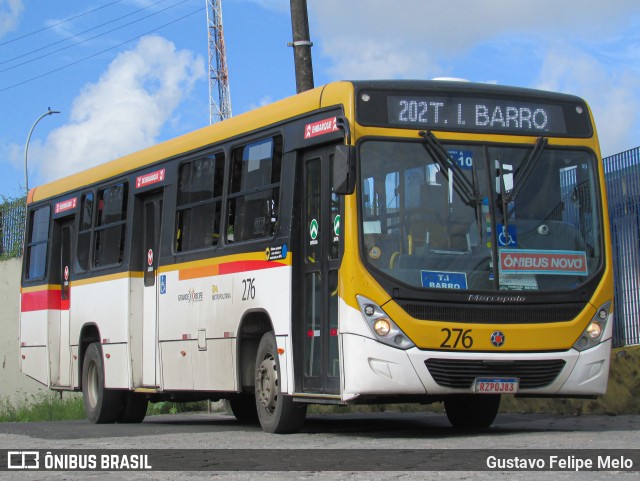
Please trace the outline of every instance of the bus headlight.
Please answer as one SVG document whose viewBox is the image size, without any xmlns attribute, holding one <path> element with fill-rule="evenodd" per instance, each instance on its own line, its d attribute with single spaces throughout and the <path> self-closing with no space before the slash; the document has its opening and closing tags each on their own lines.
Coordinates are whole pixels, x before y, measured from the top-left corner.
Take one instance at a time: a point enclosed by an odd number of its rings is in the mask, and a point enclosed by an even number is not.
<svg viewBox="0 0 640 481">
<path fill-rule="evenodd" d="M 373 327 L 377 335 L 383 337 L 388 335 L 391 330 L 390 320 L 385 318 L 381 318 L 376 320 Z"/>
<path fill-rule="evenodd" d="M 362 314 L 373 334 L 378 341 L 391 346 L 405 350 L 416 346 L 375 302 L 358 294 L 357 299 Z"/>
<path fill-rule="evenodd" d="M 611 303 L 608 302 L 599 308 L 587 327 L 573 346 L 577 351 L 583 351 L 592 348 L 601 342 L 609 317 Z"/>
</svg>

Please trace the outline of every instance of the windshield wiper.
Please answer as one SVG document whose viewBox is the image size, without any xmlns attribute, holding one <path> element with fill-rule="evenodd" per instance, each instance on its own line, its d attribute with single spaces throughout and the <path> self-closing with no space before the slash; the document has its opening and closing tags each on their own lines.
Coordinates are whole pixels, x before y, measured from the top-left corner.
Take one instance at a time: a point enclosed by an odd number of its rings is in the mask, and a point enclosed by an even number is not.
<svg viewBox="0 0 640 481">
<path fill-rule="evenodd" d="M 466 176 L 460 167 L 449 155 L 445 148 L 435 136 L 429 131 L 422 131 L 418 133 L 425 139 L 426 143 L 424 146 L 438 164 L 443 175 L 448 179 L 448 172 L 452 172 L 454 177 L 458 182 L 453 185 L 461 196 L 466 204 L 471 205 L 482 201 L 481 196 L 477 189 L 475 179 L 473 184 Z M 474 173 L 476 168 L 473 168 Z"/>
<path fill-rule="evenodd" d="M 443 175 L 449 180 L 449 172 L 451 172 L 456 182 L 453 182 L 454 188 L 466 204 L 475 208 L 477 226 L 478 230 L 478 239 L 482 239 L 482 214 L 481 210 L 482 198 L 477 186 L 478 184 L 477 173 L 475 165 L 472 165 L 472 181 L 469 180 L 461 168 L 450 156 L 446 149 L 432 132 L 428 131 L 420 131 L 419 135 L 425 139 L 424 147 L 433 158 L 440 168 Z"/>
<path fill-rule="evenodd" d="M 515 200 L 532 172 L 540 156 L 548 144 L 548 139 L 544 137 L 539 137 L 537 140 L 535 145 L 523 162 L 522 165 L 514 175 L 513 187 L 509 193 L 504 193 L 506 202 L 507 204 Z"/>
</svg>

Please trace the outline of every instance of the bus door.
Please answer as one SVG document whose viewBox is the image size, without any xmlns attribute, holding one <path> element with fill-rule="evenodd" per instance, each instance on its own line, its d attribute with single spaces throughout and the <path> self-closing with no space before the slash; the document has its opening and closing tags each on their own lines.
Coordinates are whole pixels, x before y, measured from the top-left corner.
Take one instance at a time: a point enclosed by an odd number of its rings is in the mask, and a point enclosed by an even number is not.
<svg viewBox="0 0 640 481">
<path fill-rule="evenodd" d="M 71 258 L 74 221 L 73 217 L 62 220 L 59 224 L 58 234 L 59 262 L 56 266 L 57 273 L 55 275 L 60 279 L 60 302 L 59 315 L 50 315 L 49 319 L 48 340 L 49 352 L 50 382 L 51 386 L 69 387 L 71 383 L 71 360 L 70 337 L 70 293 L 71 271 Z"/>
<path fill-rule="evenodd" d="M 157 370 L 158 366 L 158 306 L 160 287 L 157 274 L 160 251 L 160 239 L 162 223 L 162 215 L 163 195 L 161 191 L 142 197 L 142 242 L 138 245 L 141 250 L 138 254 L 142 258 L 143 281 L 143 305 L 141 341 L 142 347 L 142 386 L 157 387 L 159 379 Z"/>
<path fill-rule="evenodd" d="M 298 304 L 302 312 L 297 317 L 302 324 L 302 329 L 298 328 L 298 347 L 302 344 L 302 354 L 295 365 L 302 374 L 302 391 L 308 393 L 331 394 L 340 394 L 340 365 L 338 341 L 338 272 L 340 261 L 340 213 L 341 205 L 339 197 L 331 192 L 331 163 L 334 146 L 306 152 L 303 157 L 302 202 L 302 225 L 299 231 L 302 256 L 299 260 L 301 276 L 300 293 L 301 298 Z"/>
</svg>

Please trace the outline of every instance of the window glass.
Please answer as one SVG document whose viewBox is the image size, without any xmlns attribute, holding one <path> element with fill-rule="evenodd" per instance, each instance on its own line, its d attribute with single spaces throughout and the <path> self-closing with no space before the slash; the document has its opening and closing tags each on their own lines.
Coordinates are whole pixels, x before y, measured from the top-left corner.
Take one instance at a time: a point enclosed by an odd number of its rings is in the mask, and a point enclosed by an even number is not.
<svg viewBox="0 0 640 481">
<path fill-rule="evenodd" d="M 124 257 L 124 247 L 127 205 L 127 183 L 120 183 L 98 191 L 97 220 L 94 237 L 94 267 L 102 267 L 121 263 Z"/>
<path fill-rule="evenodd" d="M 179 173 L 176 215 L 175 248 L 176 252 L 180 252 L 213 246 L 217 245 L 220 234 L 221 201 L 224 178 L 224 153 L 220 153 L 182 164 Z"/>
<path fill-rule="evenodd" d="M 29 229 L 30 235 L 30 241 L 27 247 L 27 279 L 36 279 L 43 278 L 46 272 L 46 268 L 49 228 L 50 214 L 50 206 L 45 206 L 31 212 Z"/>
<path fill-rule="evenodd" d="M 574 290 L 597 274 L 602 258 L 601 235 L 602 227 L 599 215 L 597 167 L 594 154 L 584 150 L 544 147 L 534 157 L 531 145 L 444 144 L 446 154 L 460 169 L 443 171 L 438 162 L 420 143 L 392 141 L 366 141 L 361 146 L 360 202 L 363 215 L 361 229 L 366 264 L 410 286 L 438 290 L 501 291 L 542 291 L 551 292 Z"/>
<path fill-rule="evenodd" d="M 76 267 L 77 272 L 86 271 L 89 267 L 89 254 L 91 239 L 91 233 L 94 199 L 92 191 L 83 195 L 82 199 L 80 215 L 80 221 L 77 244 Z"/>
<path fill-rule="evenodd" d="M 228 206 L 227 242 L 234 242 L 271 236 L 275 234 L 279 212 L 279 186 L 281 170 L 282 152 L 282 138 L 278 136 L 258 141 L 237 149 L 233 153 L 231 170 L 231 189 Z"/>
</svg>

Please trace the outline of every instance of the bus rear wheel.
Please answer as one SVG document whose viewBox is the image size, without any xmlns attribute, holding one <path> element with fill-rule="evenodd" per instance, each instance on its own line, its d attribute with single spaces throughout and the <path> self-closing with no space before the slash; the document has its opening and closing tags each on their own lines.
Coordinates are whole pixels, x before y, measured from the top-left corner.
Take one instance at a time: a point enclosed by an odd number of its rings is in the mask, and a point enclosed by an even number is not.
<svg viewBox="0 0 640 481">
<path fill-rule="evenodd" d="M 280 365 L 275 336 L 273 332 L 268 332 L 263 335 L 258 348 L 255 367 L 255 393 L 258 416 L 261 425 L 264 431 L 272 433 L 290 433 L 299 431 L 304 423 L 307 408 L 306 404 L 295 404 L 291 396 L 282 394 L 280 380 Z"/>
<path fill-rule="evenodd" d="M 99 343 L 91 343 L 88 348 L 84 356 L 82 378 L 82 386 L 84 406 L 87 418 L 92 424 L 103 424 L 116 422 L 122 410 L 123 402 L 123 391 L 111 390 L 105 388 L 104 379 L 104 369 L 102 351 L 101 347 Z"/>
<path fill-rule="evenodd" d="M 242 395 L 244 396 L 229 399 L 228 401 L 231 411 L 238 421 L 242 423 L 249 423 L 253 424 L 258 422 L 258 416 L 255 397 L 247 395 Z"/>
<path fill-rule="evenodd" d="M 456 428 L 485 428 L 490 427 L 497 415 L 500 404 L 500 394 L 495 395 L 453 395 L 445 398 L 444 403 L 446 414 L 451 424 Z"/>
<path fill-rule="evenodd" d="M 120 423 L 141 423 L 144 419 L 146 415 L 148 405 L 148 401 L 144 394 L 137 393 L 129 391 L 129 392 L 124 393 L 123 406 L 117 420 Z"/>
</svg>

